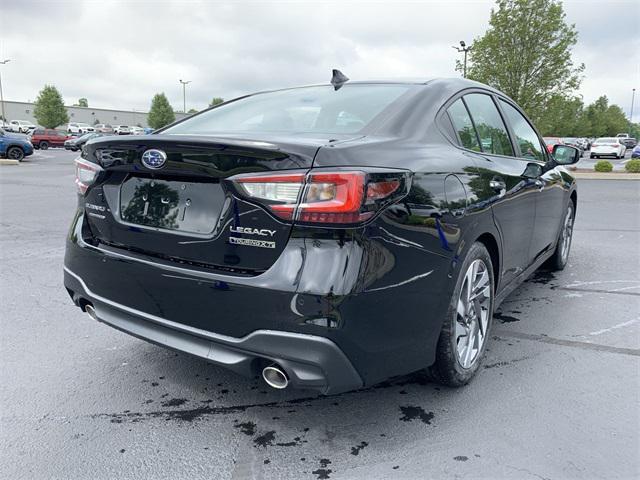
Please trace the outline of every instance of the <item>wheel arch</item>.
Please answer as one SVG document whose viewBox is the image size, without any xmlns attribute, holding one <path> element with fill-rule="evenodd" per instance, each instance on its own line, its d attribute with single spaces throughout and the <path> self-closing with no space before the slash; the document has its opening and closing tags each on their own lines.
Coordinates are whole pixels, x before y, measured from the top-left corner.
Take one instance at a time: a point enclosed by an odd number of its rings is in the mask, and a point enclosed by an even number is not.
<svg viewBox="0 0 640 480">
<path fill-rule="evenodd" d="M 485 232 L 478 237 L 475 241 L 483 244 L 489 253 L 492 263 L 494 274 L 494 287 L 497 292 L 498 282 L 500 276 L 500 252 L 497 240 L 494 235 L 488 232 Z"/>
<path fill-rule="evenodd" d="M 570 196 L 570 201 L 574 202 L 573 203 L 574 209 L 574 217 L 577 210 L 577 190 L 574 189 L 571 193 Z"/>
</svg>

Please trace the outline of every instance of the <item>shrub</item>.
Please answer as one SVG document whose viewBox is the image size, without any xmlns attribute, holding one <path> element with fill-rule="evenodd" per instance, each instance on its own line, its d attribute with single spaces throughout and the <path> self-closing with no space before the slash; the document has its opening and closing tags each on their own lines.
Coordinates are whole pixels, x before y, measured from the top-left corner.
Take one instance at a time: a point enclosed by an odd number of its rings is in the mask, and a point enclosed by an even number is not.
<svg viewBox="0 0 640 480">
<path fill-rule="evenodd" d="M 640 173 L 640 159 L 634 159 L 629 161 L 625 164 L 625 168 L 628 173 Z"/>
<path fill-rule="evenodd" d="M 599 160 L 595 165 L 594 169 L 598 172 L 611 172 L 613 169 L 613 165 L 609 161 L 603 160 Z"/>
</svg>

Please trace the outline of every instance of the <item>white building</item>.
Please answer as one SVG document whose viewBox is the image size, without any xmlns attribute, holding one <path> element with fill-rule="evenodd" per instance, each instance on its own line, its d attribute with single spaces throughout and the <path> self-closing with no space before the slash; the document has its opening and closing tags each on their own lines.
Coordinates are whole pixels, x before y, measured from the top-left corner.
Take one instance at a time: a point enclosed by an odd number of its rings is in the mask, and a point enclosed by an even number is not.
<svg viewBox="0 0 640 480">
<path fill-rule="evenodd" d="M 148 127 L 148 112 L 136 111 L 115 110 L 98 108 L 71 106 L 65 106 L 69 117 L 69 122 L 80 122 L 92 125 L 99 123 L 103 124 L 137 126 Z M 34 104 L 26 102 L 4 101 L 4 110 L 7 122 L 13 120 L 27 120 L 37 125 L 38 123 L 33 115 Z M 176 120 L 184 118 L 186 115 L 182 113 L 175 113 Z"/>
</svg>

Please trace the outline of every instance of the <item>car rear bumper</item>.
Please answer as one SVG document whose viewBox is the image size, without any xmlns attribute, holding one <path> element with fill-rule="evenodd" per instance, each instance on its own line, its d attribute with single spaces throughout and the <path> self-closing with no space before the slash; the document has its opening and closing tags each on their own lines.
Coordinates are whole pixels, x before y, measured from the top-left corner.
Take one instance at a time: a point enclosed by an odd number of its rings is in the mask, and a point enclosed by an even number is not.
<svg viewBox="0 0 640 480">
<path fill-rule="evenodd" d="M 450 258 L 422 245 L 405 242 L 401 236 L 418 239 L 422 232 L 396 230 L 387 222 L 339 235 L 318 231 L 313 238 L 291 237 L 279 258 L 267 271 L 254 276 L 242 276 L 175 262 L 101 244 L 88 245 L 83 234 L 85 212 L 81 207 L 72 225 L 66 247 L 64 284 L 78 306 L 84 301 L 92 303 L 100 320 L 124 331 L 159 344 L 194 354 L 242 373 L 252 375 L 266 361 L 281 364 L 288 372 L 293 386 L 333 393 L 371 385 L 395 375 L 404 374 L 426 367 L 434 361 L 436 345 L 450 298 Z M 440 244 L 438 237 L 428 236 Z"/>
<path fill-rule="evenodd" d="M 74 301 L 81 307 L 88 303 L 94 307 L 97 320 L 136 337 L 167 347 L 197 356 L 246 376 L 258 375 L 264 367 L 273 364 L 278 364 L 285 370 L 293 387 L 317 390 L 327 395 L 360 388 L 364 383 L 351 363 L 336 344 L 324 337 L 288 332 L 268 330 L 257 330 L 241 338 L 228 337 L 174 322 L 114 302 L 91 291 L 79 275 L 65 267 L 64 282 Z"/>
</svg>

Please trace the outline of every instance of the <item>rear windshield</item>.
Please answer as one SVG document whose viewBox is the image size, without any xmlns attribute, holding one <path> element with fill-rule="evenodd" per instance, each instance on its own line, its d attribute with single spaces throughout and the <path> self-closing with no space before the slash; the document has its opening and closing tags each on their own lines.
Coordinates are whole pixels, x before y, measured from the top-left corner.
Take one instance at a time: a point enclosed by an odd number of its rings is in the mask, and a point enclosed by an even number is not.
<svg viewBox="0 0 640 480">
<path fill-rule="evenodd" d="M 411 85 L 387 84 L 353 84 L 344 86 L 336 92 L 331 86 L 320 86 L 291 89 L 253 95 L 218 107 L 194 116 L 163 132 L 170 134 L 213 134 L 217 132 L 272 132 L 295 133 L 355 133 L 367 126 L 378 114 L 409 89 Z"/>
<path fill-rule="evenodd" d="M 601 138 L 597 139 L 594 143 L 596 144 L 603 143 L 616 143 L 618 142 L 618 138 L 612 138 L 609 137 L 605 138 Z"/>
</svg>

